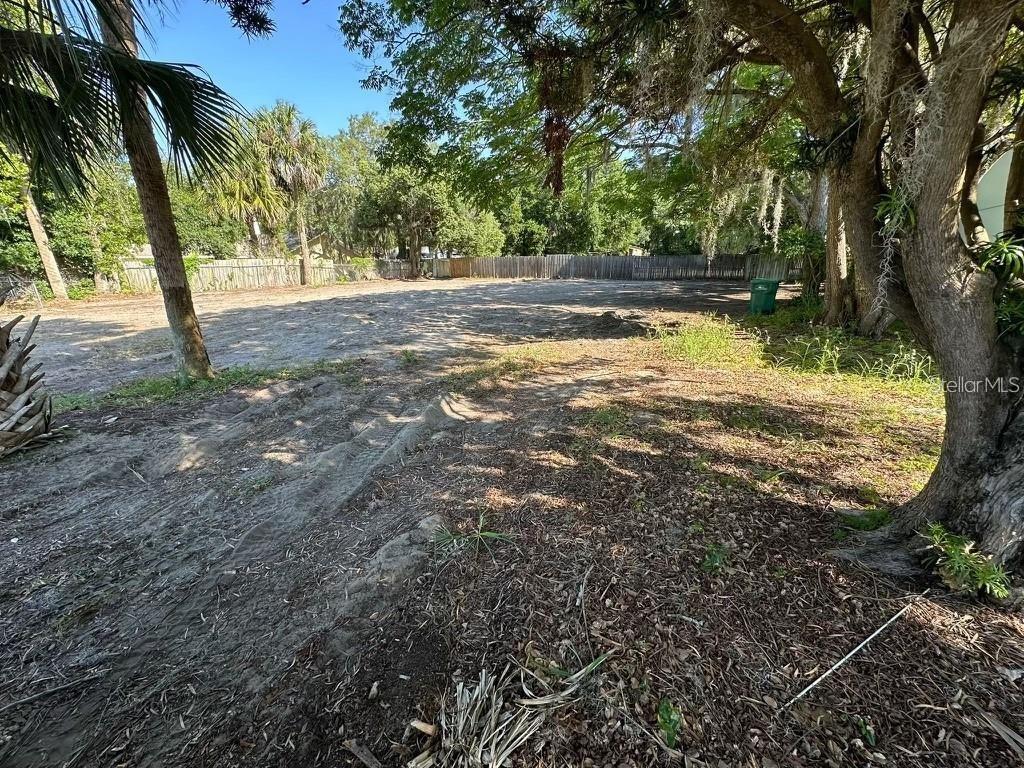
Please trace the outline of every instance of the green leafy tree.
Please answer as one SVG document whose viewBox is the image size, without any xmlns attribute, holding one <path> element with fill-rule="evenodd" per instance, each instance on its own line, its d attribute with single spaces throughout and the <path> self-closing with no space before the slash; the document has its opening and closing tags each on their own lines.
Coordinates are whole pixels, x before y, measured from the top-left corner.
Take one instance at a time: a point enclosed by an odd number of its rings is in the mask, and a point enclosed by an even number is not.
<svg viewBox="0 0 1024 768">
<path fill-rule="evenodd" d="M 438 245 L 441 229 L 456 217 L 456 199 L 450 184 L 439 178 L 424 178 L 409 166 L 396 166 L 387 170 L 366 189 L 360 199 L 356 211 L 356 221 L 359 228 L 374 235 L 380 248 L 386 248 L 392 243 L 397 244 L 400 257 L 409 258 L 414 275 L 419 273 L 420 249 L 424 246 Z"/>
<path fill-rule="evenodd" d="M 221 259 L 233 258 L 237 255 L 235 246 L 246 238 L 246 232 L 244 225 L 236 219 L 223 216 L 212 215 L 208 203 L 208 193 L 199 186 L 187 184 L 175 184 L 170 187 L 170 199 L 183 250 L 187 254 L 192 254 Z"/>
<path fill-rule="evenodd" d="M 133 248 L 146 242 L 145 226 L 129 167 L 122 160 L 110 160 L 90 171 L 89 185 L 81 196 L 67 197 L 52 193 L 47 194 L 47 211 L 45 217 L 52 235 L 54 247 L 64 264 L 75 274 L 81 276 L 99 275 L 115 279 L 121 277 L 123 260 Z"/>
<path fill-rule="evenodd" d="M 323 186 L 310 197 L 308 208 L 310 226 L 326 237 L 328 249 L 340 254 L 367 254 L 375 244 L 372 235 L 357 225 L 356 209 L 364 190 L 376 184 L 382 172 L 378 158 L 385 141 L 387 127 L 371 114 L 350 117 L 348 127 L 324 142 L 328 160 Z"/>
<path fill-rule="evenodd" d="M 442 222 L 437 231 L 437 244 L 440 249 L 469 257 L 491 257 L 501 255 L 505 240 L 505 235 L 496 217 L 491 213 L 463 209 L 456 211 Z"/>
</svg>

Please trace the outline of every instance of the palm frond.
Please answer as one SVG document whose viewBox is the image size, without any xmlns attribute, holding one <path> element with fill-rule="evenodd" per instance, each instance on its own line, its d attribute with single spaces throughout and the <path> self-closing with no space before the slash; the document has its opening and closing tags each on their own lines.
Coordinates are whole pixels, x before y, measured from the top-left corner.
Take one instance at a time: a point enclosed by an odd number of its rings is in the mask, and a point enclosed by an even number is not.
<svg viewBox="0 0 1024 768">
<path fill-rule="evenodd" d="M 88 169 L 102 158 L 118 151 L 124 119 L 139 109 L 150 109 L 166 139 L 169 157 L 177 173 L 212 172 L 231 151 L 235 137 L 230 121 L 243 110 L 234 100 L 196 69 L 187 65 L 140 60 L 74 32 L 50 33 L 0 26 L 0 141 L 30 159 L 34 181 L 48 181 L 65 192 L 81 191 L 86 183 Z"/>
</svg>

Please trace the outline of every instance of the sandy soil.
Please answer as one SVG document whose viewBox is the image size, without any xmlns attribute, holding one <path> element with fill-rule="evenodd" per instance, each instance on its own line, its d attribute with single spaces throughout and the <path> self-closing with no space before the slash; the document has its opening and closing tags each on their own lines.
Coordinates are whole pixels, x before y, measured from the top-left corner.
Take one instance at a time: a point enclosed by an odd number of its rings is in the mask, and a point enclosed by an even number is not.
<svg viewBox="0 0 1024 768">
<path fill-rule="evenodd" d="M 358 657 L 393 586 L 418 571 L 437 518 L 410 510 L 379 511 L 372 497 L 350 504 L 385 467 L 429 472 L 429 455 L 420 449 L 452 431 L 490 430 L 488 415 L 449 397 L 444 374 L 454 360 L 480 357 L 523 339 L 586 337 L 607 308 L 619 308 L 650 321 L 686 308 L 742 310 L 744 294 L 736 285 L 540 282 L 381 283 L 262 294 L 224 294 L 199 297 L 202 319 L 216 364 L 273 367 L 326 358 L 359 362 L 313 378 L 144 408 L 110 406 L 62 415 L 68 437 L 0 465 L 0 548 L 0 765 L 199 765 L 209 755 L 240 749 L 245 762 L 274 760 L 295 735 L 281 731 L 299 700 L 275 694 L 279 679 L 314 645 L 328 644 L 334 658 Z M 171 367 L 159 298 L 147 297 L 48 307 L 35 338 L 55 391 L 100 391 L 137 377 L 168 373 Z M 395 350 L 415 349 L 416 365 L 403 365 Z"/>
<path fill-rule="evenodd" d="M 214 364 L 219 367 L 245 365 L 269 369 L 312 360 L 367 357 L 393 358 L 396 350 L 410 347 L 425 355 L 446 356 L 487 352 L 502 344 L 567 333 L 579 315 L 631 309 L 742 312 L 749 294 L 742 284 L 715 282 L 520 281 L 463 281 L 373 282 L 305 289 L 197 294 L 196 304 Z M 68 303 L 60 307 L 46 306 L 37 336 L 40 357 L 47 360 L 47 380 L 52 390 L 64 392 L 100 392 L 136 378 L 165 374 L 171 371 L 171 346 L 159 295 Z"/>
<path fill-rule="evenodd" d="M 780 705 L 931 583 L 893 583 L 831 558 L 837 509 L 857 506 L 867 483 L 889 504 L 900 503 L 928 473 L 905 459 L 935 450 L 942 413 L 885 391 L 849 390 L 822 378 L 695 368 L 662 359 L 657 341 L 614 337 L 598 315 L 609 308 L 643 323 L 685 322 L 688 312 L 741 308 L 745 292 L 736 285 L 551 282 L 346 285 L 322 290 L 201 297 L 204 324 L 216 362 L 271 367 L 325 357 L 358 361 L 299 380 L 138 408 L 111 405 L 66 415 L 67 437 L 0 465 L 0 766 L 18 768 L 104 766 L 329 767 L 365 765 L 346 745 L 352 739 L 387 766 L 403 765 L 430 743 L 407 725 L 413 717 L 435 724 L 453 685 L 516 660 L 551 685 L 605 651 L 612 656 L 514 759 L 513 766 L 681 764 L 752 768 L 791 766 L 1007 766 L 1020 764 L 993 722 L 1024 731 L 1024 627 L 1018 618 L 935 591 L 867 653 L 790 710 Z M 158 300 L 150 298 L 75 306 L 48 313 L 39 331 L 43 360 L 64 351 L 50 376 L 62 390 L 96 389 L 169 369 L 166 353 L 141 347 L 163 337 Z M 676 749 L 666 749 L 657 711 L 666 698 L 679 717 Z M 480 528 L 509 537 L 474 546 Z M 440 525 L 461 548 L 438 547 Z M 402 364 L 395 352 L 416 350 L 418 362 Z M 721 566 L 705 567 L 714 546 L 722 550 Z"/>
</svg>

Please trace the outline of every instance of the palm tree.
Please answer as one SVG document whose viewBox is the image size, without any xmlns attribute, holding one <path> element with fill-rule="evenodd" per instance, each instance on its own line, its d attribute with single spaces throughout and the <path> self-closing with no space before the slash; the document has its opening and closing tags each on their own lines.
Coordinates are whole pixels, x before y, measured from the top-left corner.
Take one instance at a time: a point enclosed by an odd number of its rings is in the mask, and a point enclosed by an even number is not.
<svg viewBox="0 0 1024 768">
<path fill-rule="evenodd" d="M 260 110 L 254 117 L 253 128 L 257 142 L 262 148 L 266 162 L 278 187 L 287 195 L 295 220 L 300 242 L 300 283 L 307 284 L 308 261 L 310 256 L 305 215 L 305 207 L 308 196 L 321 187 L 328 163 L 326 150 L 313 122 L 302 117 L 295 105 L 280 100 L 272 110 Z"/>
<path fill-rule="evenodd" d="M 194 377 L 211 377 L 213 373 L 192 303 L 151 118 L 151 110 L 166 135 L 170 159 L 179 172 L 213 172 L 222 158 L 230 154 L 235 140 L 230 119 L 240 111 L 236 103 L 219 88 L 187 66 L 138 60 L 135 25 L 141 22 L 129 0 L 7 0 L 0 7 L 0 144 L 29 159 L 32 182 L 49 184 L 67 194 L 81 193 L 87 186 L 89 170 L 125 146 L 132 166 L 182 373 Z"/>
<path fill-rule="evenodd" d="M 237 138 L 237 150 L 220 172 L 207 181 L 206 188 L 214 208 L 220 215 L 239 221 L 247 227 L 254 246 L 257 250 L 262 250 L 261 224 L 263 229 L 275 229 L 287 215 L 285 196 L 272 175 L 249 124 L 238 120 L 233 123 Z"/>
</svg>

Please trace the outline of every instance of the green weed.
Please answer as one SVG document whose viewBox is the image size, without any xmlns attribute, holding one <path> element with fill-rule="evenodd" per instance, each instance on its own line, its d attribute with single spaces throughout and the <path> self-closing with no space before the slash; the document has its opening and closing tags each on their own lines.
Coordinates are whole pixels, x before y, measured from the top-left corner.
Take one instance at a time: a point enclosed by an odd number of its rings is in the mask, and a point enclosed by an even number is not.
<svg viewBox="0 0 1024 768">
<path fill-rule="evenodd" d="M 708 573 L 718 573 L 725 569 L 728 559 L 728 551 L 722 544 L 713 543 L 707 547 L 704 559 L 702 563 L 702 569 Z"/>
<path fill-rule="evenodd" d="M 993 563 L 991 558 L 975 550 L 975 543 L 963 536 L 949 532 L 941 523 L 931 523 L 921 535 L 928 541 L 929 549 L 934 553 L 934 566 L 946 585 L 958 592 L 976 593 L 981 592 L 1000 599 L 1009 596 L 1009 578 L 1002 567 Z"/>
<path fill-rule="evenodd" d="M 455 391 L 468 393 L 495 386 L 503 379 L 518 380 L 550 363 L 561 359 L 562 353 L 557 347 L 549 345 L 532 345 L 526 347 L 514 349 L 495 359 L 471 366 L 460 368 L 446 377 L 447 386 Z"/>
<path fill-rule="evenodd" d="M 513 541 L 511 535 L 490 530 L 485 528 L 485 516 L 482 512 L 479 517 L 475 528 L 468 531 L 452 529 L 444 525 L 439 526 L 434 537 L 434 542 L 438 552 L 447 557 L 451 557 L 470 552 L 474 555 L 479 555 L 481 549 L 486 549 L 493 559 L 493 546 Z"/>
<path fill-rule="evenodd" d="M 398 352 L 400 366 L 408 368 L 417 366 L 421 362 L 421 358 L 414 350 L 408 349 L 403 349 Z"/>
<path fill-rule="evenodd" d="M 587 415 L 583 422 L 585 427 L 606 437 L 617 437 L 627 433 L 629 424 L 629 417 L 625 410 L 617 406 L 605 406 L 596 409 Z"/>
<path fill-rule="evenodd" d="M 71 282 L 66 286 L 69 300 L 82 300 L 90 298 L 96 295 L 96 289 L 94 281 L 87 279 L 82 279 Z"/>
<path fill-rule="evenodd" d="M 682 715 L 680 711 L 669 698 L 662 698 L 659 703 L 657 713 L 658 725 L 667 747 L 673 749 L 677 746 L 679 730 L 682 724 Z"/>
<path fill-rule="evenodd" d="M 759 346 L 757 340 L 741 338 L 739 327 L 727 319 L 709 315 L 701 318 L 698 322 L 681 326 L 675 329 L 659 331 L 658 336 L 663 353 L 669 358 L 698 365 L 712 364 L 725 365 L 747 365 L 754 366 L 758 365 Z"/>
</svg>

